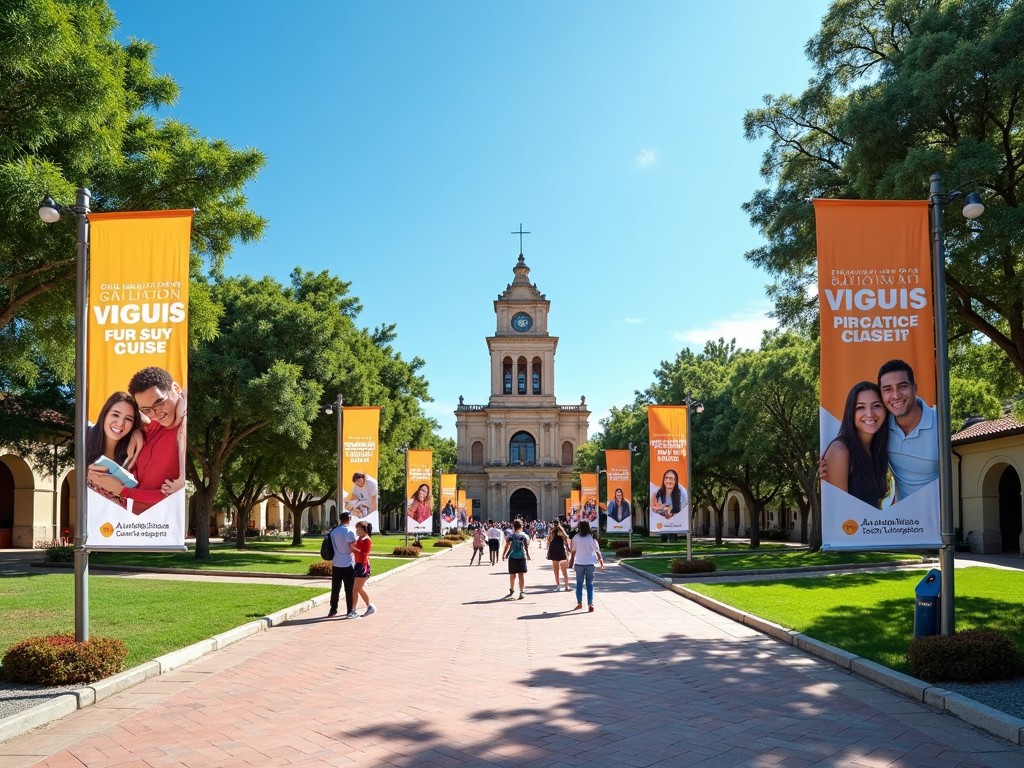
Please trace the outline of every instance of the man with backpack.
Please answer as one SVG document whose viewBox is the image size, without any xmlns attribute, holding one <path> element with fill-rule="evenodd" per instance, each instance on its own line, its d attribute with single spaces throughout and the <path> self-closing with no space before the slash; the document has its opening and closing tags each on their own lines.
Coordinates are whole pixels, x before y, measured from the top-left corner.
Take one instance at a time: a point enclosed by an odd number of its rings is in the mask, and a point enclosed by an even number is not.
<svg viewBox="0 0 1024 768">
<path fill-rule="evenodd" d="M 519 588 L 520 592 L 518 600 L 524 599 L 525 581 L 525 575 L 527 571 L 527 560 L 531 559 L 529 552 L 529 538 L 523 531 L 522 520 L 516 519 L 513 524 L 513 531 L 507 538 L 503 555 L 503 559 L 508 559 L 510 589 L 506 599 L 513 598 L 516 576 L 518 575 Z"/>
<path fill-rule="evenodd" d="M 346 601 L 346 618 L 358 618 L 361 616 L 354 609 L 354 598 L 353 591 L 355 575 L 354 570 L 354 558 L 352 552 L 351 545 L 357 538 L 353 529 L 348 526 L 352 515 L 347 511 L 342 511 L 339 515 L 339 524 L 328 534 L 335 554 L 332 559 L 332 582 L 328 618 L 336 617 L 338 608 L 341 586 L 344 585 Z"/>
</svg>

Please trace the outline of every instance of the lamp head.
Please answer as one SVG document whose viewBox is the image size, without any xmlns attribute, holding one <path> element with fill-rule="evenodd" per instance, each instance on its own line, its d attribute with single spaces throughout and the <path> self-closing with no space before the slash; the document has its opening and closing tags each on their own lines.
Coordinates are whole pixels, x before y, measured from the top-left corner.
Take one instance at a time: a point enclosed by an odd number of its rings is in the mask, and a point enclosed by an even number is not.
<svg viewBox="0 0 1024 768">
<path fill-rule="evenodd" d="M 47 194 L 39 204 L 38 212 L 42 221 L 49 224 L 59 221 L 61 215 L 59 207 L 51 197 Z"/>
<path fill-rule="evenodd" d="M 702 403 L 697 403 L 695 406 L 695 412 L 699 414 L 704 412 L 704 404 Z"/>
<path fill-rule="evenodd" d="M 971 220 L 977 219 L 983 214 L 985 207 L 980 196 L 977 192 L 971 192 L 966 196 L 964 205 L 962 212 L 965 217 Z"/>
<path fill-rule="evenodd" d="M 333 406 L 329 405 L 325 407 L 324 412 L 326 415 L 333 415 Z"/>
</svg>

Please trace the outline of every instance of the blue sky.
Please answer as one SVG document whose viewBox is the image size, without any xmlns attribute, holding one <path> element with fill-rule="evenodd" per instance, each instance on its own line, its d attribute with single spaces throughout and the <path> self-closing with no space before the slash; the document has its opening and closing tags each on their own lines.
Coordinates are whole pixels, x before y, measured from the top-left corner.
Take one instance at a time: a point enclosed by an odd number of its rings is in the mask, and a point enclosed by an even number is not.
<svg viewBox="0 0 1024 768">
<path fill-rule="evenodd" d="M 192 124 L 202 135 L 260 149 L 269 157 L 264 171 L 245 189 L 252 207 L 271 222 L 262 242 L 235 248 L 227 272 L 287 279 L 293 267 L 337 273 L 363 303 L 362 326 L 397 323 L 397 348 L 405 358 L 422 357 L 434 402 L 424 407 L 454 437 L 454 408 L 461 394 L 469 404 L 485 404 L 489 395 L 489 360 L 484 339 L 495 332 L 493 301 L 512 279 L 521 225 L 531 278 L 552 303 L 549 330 L 560 339 L 554 367 L 557 400 L 570 405 L 586 394 L 593 436 L 610 407 L 624 405 L 651 383 L 659 362 L 722 336 L 756 348 L 769 306 L 763 291 L 768 279 L 742 257 L 762 242 L 740 207 L 763 183 L 757 172 L 766 143 L 744 140 L 741 117 L 767 94 L 800 93 L 813 71 L 802 50 L 827 9 L 822 1 L 697 3 L 690 0 L 523 0 L 515 2 L 464 0 L 281 3 L 268 0 L 179 0 L 173 4 L 112 0 L 121 38 L 136 37 L 155 43 L 157 71 L 173 76 L 182 90 L 178 104 L 162 113 Z"/>
</svg>

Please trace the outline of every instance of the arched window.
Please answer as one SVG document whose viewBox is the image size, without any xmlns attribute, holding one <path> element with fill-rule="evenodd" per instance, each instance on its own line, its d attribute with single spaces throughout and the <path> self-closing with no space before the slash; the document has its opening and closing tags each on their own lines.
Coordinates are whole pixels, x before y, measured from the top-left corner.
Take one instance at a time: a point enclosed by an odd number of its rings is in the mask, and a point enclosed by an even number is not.
<svg viewBox="0 0 1024 768">
<path fill-rule="evenodd" d="M 562 444 L 562 466 L 574 465 L 573 447 L 570 442 L 567 441 Z"/>
<path fill-rule="evenodd" d="M 523 465 L 533 465 L 536 461 L 536 444 L 533 436 L 526 432 L 517 432 L 511 439 L 509 445 L 509 460 L 510 464 Z"/>
<path fill-rule="evenodd" d="M 527 371 L 526 360 L 523 358 L 519 358 L 517 366 L 518 369 L 517 374 L 518 394 L 523 395 L 527 394 Z"/>
<path fill-rule="evenodd" d="M 480 441 L 475 441 L 471 447 L 471 465 L 476 466 L 483 466 L 483 443 Z"/>
<path fill-rule="evenodd" d="M 539 359 L 535 358 L 532 364 L 532 391 L 534 395 L 541 395 L 541 363 Z"/>
<path fill-rule="evenodd" d="M 506 358 L 503 362 L 503 394 L 511 395 L 513 391 L 513 385 L 512 362 L 510 358 Z"/>
</svg>

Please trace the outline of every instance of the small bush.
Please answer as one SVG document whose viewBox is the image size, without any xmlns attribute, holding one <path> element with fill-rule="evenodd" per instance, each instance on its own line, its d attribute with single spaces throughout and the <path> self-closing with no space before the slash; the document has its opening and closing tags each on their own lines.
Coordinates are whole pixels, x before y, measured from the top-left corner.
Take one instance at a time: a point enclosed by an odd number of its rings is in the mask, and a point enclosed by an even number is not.
<svg viewBox="0 0 1024 768">
<path fill-rule="evenodd" d="M 670 567 L 670 571 L 675 574 L 685 574 L 715 572 L 716 568 L 714 560 L 707 558 L 695 558 L 689 561 L 683 558 L 672 560 Z"/>
<path fill-rule="evenodd" d="M 393 550 L 392 555 L 399 557 L 418 557 L 421 549 L 414 546 L 396 546 Z"/>
<path fill-rule="evenodd" d="M 618 558 L 633 557 L 638 557 L 643 554 L 643 550 L 638 547 L 632 547 L 626 546 L 624 547 L 619 547 L 614 549 L 614 553 Z"/>
<path fill-rule="evenodd" d="M 321 561 L 311 563 L 308 567 L 307 574 L 311 576 L 331 576 L 333 571 L 332 561 L 321 560 Z"/>
<path fill-rule="evenodd" d="M 74 562 L 74 547 L 65 545 L 54 545 L 45 548 L 44 557 L 44 562 L 51 563 L 69 563 Z"/>
<path fill-rule="evenodd" d="M 446 539 L 441 539 L 433 542 L 433 547 L 438 548 L 451 548 L 454 546 L 454 542 Z"/>
<path fill-rule="evenodd" d="M 422 549 L 423 545 L 422 541 L 418 540 L 414 540 L 410 545 L 412 547 L 418 549 Z"/>
<path fill-rule="evenodd" d="M 444 536 L 443 540 L 459 543 L 467 539 L 468 537 L 462 534 L 456 533 L 449 533 Z"/>
<path fill-rule="evenodd" d="M 72 635 L 53 636 L 30 638 L 11 647 L 4 656 L 0 668 L 0 679 L 16 683 L 49 686 L 60 686 L 81 683 L 91 683 L 122 671 L 124 662 L 128 652 L 124 642 L 113 638 L 93 638 L 79 644 Z"/>
<path fill-rule="evenodd" d="M 613 540 L 609 543 L 612 550 L 616 550 L 625 548 L 629 548 L 629 540 Z"/>
<path fill-rule="evenodd" d="M 907 659 L 916 677 L 929 682 L 949 681 L 972 682 L 1006 679 L 1024 674 L 1024 662 L 1012 639 L 1002 633 L 986 630 L 969 630 L 949 636 L 939 635 L 916 638 L 908 647 Z"/>
</svg>

